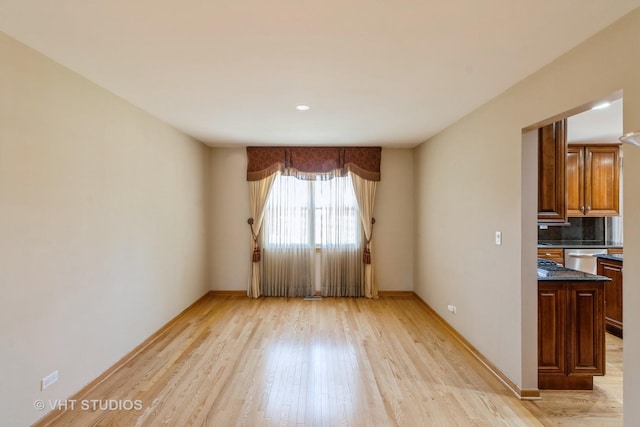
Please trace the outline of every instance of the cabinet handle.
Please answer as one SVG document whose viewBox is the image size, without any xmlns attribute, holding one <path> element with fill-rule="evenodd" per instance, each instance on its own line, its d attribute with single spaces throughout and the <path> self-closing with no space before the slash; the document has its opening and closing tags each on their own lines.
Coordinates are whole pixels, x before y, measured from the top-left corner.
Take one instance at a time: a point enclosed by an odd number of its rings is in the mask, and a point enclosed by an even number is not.
<svg viewBox="0 0 640 427">
<path fill-rule="evenodd" d="M 580 209 L 583 214 L 585 213 L 585 208 L 583 205 Z"/>
<path fill-rule="evenodd" d="M 552 256 L 552 254 L 550 253 L 545 253 L 546 256 Z"/>
</svg>

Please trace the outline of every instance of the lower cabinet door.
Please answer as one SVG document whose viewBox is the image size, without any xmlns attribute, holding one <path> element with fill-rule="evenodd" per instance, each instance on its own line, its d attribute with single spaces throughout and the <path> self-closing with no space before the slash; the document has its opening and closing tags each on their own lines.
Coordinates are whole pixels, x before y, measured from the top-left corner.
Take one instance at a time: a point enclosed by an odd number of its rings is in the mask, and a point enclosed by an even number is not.
<svg viewBox="0 0 640 427">
<path fill-rule="evenodd" d="M 605 326 L 607 330 L 617 336 L 622 337 L 623 323 L 622 324 L 623 316 L 623 282 L 622 261 L 615 261 L 605 260 L 598 258 L 597 274 L 608 277 L 613 280 L 604 283 L 605 294 L 604 292 L 605 306 Z"/>
<path fill-rule="evenodd" d="M 538 360 L 539 374 L 561 374 L 565 373 L 566 360 L 566 340 L 565 333 L 566 311 L 566 291 L 564 285 L 553 284 L 551 283 L 539 284 L 538 290 Z"/>
<path fill-rule="evenodd" d="M 586 283 L 567 288 L 568 303 L 567 328 L 567 371 L 569 375 L 604 375 L 605 371 L 604 296 L 602 284 L 592 284 Z"/>
</svg>

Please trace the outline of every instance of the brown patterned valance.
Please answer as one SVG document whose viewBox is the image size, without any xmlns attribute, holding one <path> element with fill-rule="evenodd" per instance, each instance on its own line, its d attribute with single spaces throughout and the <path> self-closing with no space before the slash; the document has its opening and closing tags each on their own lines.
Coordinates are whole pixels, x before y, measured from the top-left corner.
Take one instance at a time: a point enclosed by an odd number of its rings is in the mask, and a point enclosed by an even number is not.
<svg viewBox="0 0 640 427">
<path fill-rule="evenodd" d="M 284 147 L 247 147 L 247 155 L 248 159 L 247 172 L 247 181 L 257 181 L 265 178 L 280 170 L 284 170 L 286 163 L 286 151 Z"/>
<path fill-rule="evenodd" d="M 381 147 L 247 147 L 248 164 L 247 171 L 247 181 L 254 181 L 263 179 L 278 171 L 282 171 L 286 174 L 306 178 L 315 175 L 336 175 L 341 176 L 346 175 L 349 171 L 365 179 L 373 181 L 380 181 Z"/>
</svg>

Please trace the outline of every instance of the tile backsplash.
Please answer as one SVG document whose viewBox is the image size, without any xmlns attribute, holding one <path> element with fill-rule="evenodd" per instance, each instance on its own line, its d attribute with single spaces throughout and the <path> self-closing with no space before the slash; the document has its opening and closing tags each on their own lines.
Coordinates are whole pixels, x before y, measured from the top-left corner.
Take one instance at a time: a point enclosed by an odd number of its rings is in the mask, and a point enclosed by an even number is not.
<svg viewBox="0 0 640 427">
<path fill-rule="evenodd" d="M 569 218 L 570 225 L 566 226 L 550 226 L 546 229 L 538 229 L 538 241 L 578 240 L 599 241 L 603 242 L 606 240 L 605 231 L 605 218 L 599 217 L 587 217 L 581 218 L 578 217 L 574 218 Z"/>
</svg>

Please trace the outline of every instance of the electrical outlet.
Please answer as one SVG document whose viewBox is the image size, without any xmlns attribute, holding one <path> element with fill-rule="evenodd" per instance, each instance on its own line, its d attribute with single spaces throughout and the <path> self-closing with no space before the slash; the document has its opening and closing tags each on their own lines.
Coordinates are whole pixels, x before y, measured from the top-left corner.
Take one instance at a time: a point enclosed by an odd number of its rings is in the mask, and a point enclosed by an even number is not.
<svg viewBox="0 0 640 427">
<path fill-rule="evenodd" d="M 454 314 L 458 313 L 457 312 L 457 309 L 455 305 L 448 305 L 448 310 Z"/>
<path fill-rule="evenodd" d="M 502 243 L 502 233 L 500 231 L 496 231 L 495 234 L 495 244 L 497 245 L 501 245 Z"/>
<path fill-rule="evenodd" d="M 58 372 L 57 370 L 41 379 L 41 391 L 43 391 L 54 383 L 58 381 Z"/>
</svg>

